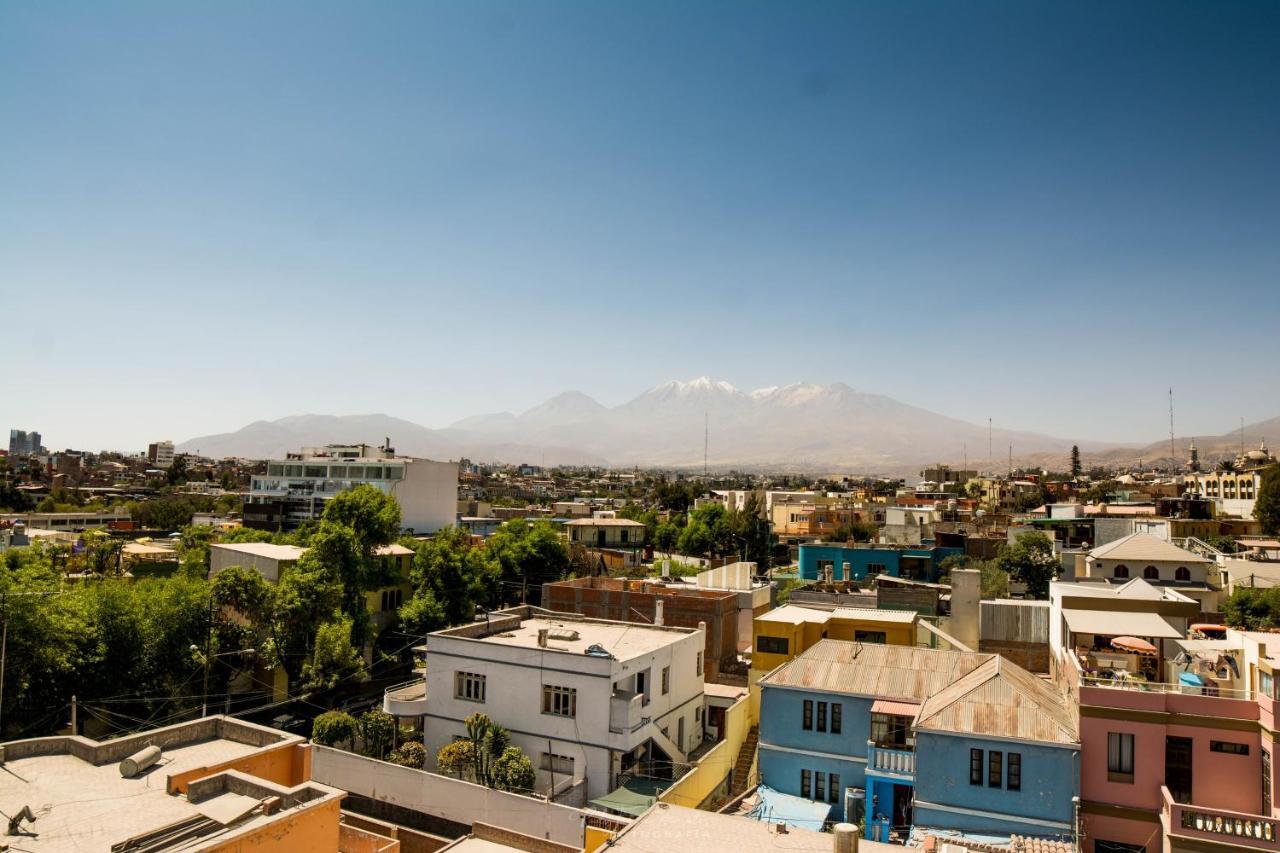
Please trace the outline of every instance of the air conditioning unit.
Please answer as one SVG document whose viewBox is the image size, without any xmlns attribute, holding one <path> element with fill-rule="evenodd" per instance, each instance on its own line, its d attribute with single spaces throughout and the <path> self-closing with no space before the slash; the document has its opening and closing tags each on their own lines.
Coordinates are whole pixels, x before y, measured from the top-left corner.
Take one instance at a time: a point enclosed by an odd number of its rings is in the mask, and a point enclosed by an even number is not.
<svg viewBox="0 0 1280 853">
<path fill-rule="evenodd" d="M 865 813 L 866 795 L 865 789 L 850 787 L 846 787 L 844 795 L 844 822 L 856 825 L 862 822 Z"/>
</svg>

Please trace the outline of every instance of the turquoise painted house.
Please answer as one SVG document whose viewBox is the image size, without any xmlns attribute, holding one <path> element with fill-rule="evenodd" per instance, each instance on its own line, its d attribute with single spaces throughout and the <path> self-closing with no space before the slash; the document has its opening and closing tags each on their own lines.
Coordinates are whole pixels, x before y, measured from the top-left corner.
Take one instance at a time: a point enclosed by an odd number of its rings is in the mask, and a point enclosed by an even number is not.
<svg viewBox="0 0 1280 853">
<path fill-rule="evenodd" d="M 905 837 L 914 826 L 960 831 L 983 836 L 1069 836 L 1074 796 L 1078 793 L 1078 737 L 1074 714 L 1064 697 L 1034 675 L 993 654 L 824 640 L 761 679 L 759 766 L 761 783 L 788 794 L 828 804 L 830 821 L 865 820 L 865 838 L 882 841 Z"/>
<path fill-rule="evenodd" d="M 929 542 L 917 547 L 907 546 L 861 544 L 856 546 L 828 543 L 803 544 L 799 546 L 799 577 L 808 581 L 822 580 L 829 572 L 832 580 L 861 580 L 879 574 L 930 582 L 934 582 L 939 578 L 941 562 L 950 556 L 965 554 L 962 548 L 937 546 Z"/>
</svg>

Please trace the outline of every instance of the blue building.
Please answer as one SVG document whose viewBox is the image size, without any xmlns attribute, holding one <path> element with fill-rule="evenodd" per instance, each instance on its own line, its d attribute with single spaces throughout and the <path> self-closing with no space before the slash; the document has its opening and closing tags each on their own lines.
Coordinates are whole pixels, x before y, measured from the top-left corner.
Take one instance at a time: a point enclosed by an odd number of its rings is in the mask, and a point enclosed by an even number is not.
<svg viewBox="0 0 1280 853">
<path fill-rule="evenodd" d="M 997 656 L 959 651 L 824 640 L 761 679 L 759 766 L 761 783 L 784 793 L 827 804 L 831 821 L 865 819 L 865 837 L 887 842 L 891 831 L 901 837 L 916 825 L 994 835 L 1054 836 L 1069 833 L 1073 797 L 1077 793 L 1078 739 L 1073 714 L 1065 699 L 1033 675 Z"/>
<path fill-rule="evenodd" d="M 930 582 L 935 582 L 939 576 L 941 562 L 950 556 L 963 556 L 964 548 L 936 546 L 930 541 L 917 547 L 880 544 L 849 545 L 832 543 L 803 544 L 799 546 L 799 575 L 802 580 L 813 581 L 825 579 L 829 571 L 831 580 L 862 580 L 878 574 Z"/>
</svg>

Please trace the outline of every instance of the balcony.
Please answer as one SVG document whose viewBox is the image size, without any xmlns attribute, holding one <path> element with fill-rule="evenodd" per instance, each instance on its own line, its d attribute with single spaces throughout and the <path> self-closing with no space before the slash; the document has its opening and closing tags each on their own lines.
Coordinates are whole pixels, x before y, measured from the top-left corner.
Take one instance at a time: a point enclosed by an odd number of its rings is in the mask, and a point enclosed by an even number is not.
<svg viewBox="0 0 1280 853">
<path fill-rule="evenodd" d="M 1175 802 L 1167 788 L 1162 786 L 1161 822 L 1167 841 L 1164 850 L 1176 853 L 1181 850 L 1203 849 L 1203 841 L 1262 851 L 1280 851 L 1280 844 L 1277 840 L 1277 821 L 1267 816 L 1254 815 Z"/>
<path fill-rule="evenodd" d="M 400 717 L 420 716 L 426 713 L 427 709 L 426 684 L 423 677 L 387 688 L 384 692 L 383 711 L 389 714 Z"/>
<path fill-rule="evenodd" d="M 868 741 L 868 760 L 867 767 L 868 771 L 882 774 L 913 777 L 915 770 L 915 753 L 911 750 L 890 748 L 878 746 L 872 741 Z"/>
<path fill-rule="evenodd" d="M 650 718 L 644 715 L 645 701 L 644 694 L 618 690 L 612 694 L 610 705 L 610 732 L 617 734 L 630 734 L 637 731 L 649 722 Z"/>
</svg>

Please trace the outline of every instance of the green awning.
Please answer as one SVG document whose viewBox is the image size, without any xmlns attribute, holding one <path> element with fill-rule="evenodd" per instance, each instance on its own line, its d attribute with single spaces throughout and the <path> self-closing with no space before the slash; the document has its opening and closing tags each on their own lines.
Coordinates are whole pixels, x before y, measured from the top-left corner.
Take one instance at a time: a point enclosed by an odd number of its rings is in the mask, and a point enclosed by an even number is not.
<svg viewBox="0 0 1280 853">
<path fill-rule="evenodd" d="M 602 809 L 637 817 L 649 809 L 656 801 L 659 792 L 672 785 L 672 781 L 641 778 L 632 778 L 623 785 L 608 794 L 590 801 L 590 805 Z"/>
</svg>

